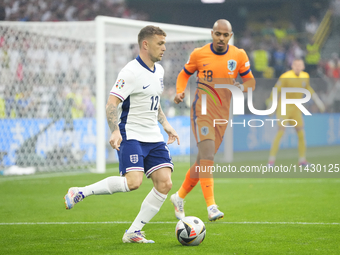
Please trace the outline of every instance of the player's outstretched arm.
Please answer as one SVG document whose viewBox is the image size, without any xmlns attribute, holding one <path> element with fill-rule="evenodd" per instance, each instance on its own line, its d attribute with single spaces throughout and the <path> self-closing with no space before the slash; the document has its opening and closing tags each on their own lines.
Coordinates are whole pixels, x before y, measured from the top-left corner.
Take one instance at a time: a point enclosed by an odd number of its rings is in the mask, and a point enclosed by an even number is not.
<svg viewBox="0 0 340 255">
<path fill-rule="evenodd" d="M 163 126 L 164 131 L 168 134 L 169 138 L 168 139 L 167 144 L 171 144 L 172 143 L 177 139 L 178 146 L 179 144 L 180 146 L 180 141 L 179 137 L 177 133 L 167 120 L 165 115 L 163 111 L 162 110 L 161 106 L 159 106 L 158 111 L 158 119 L 159 123 Z"/>
<path fill-rule="evenodd" d="M 111 95 L 110 94 L 106 107 L 106 111 L 107 121 L 110 129 L 112 133 L 110 137 L 109 142 L 113 149 L 115 149 L 119 151 L 120 144 L 122 140 L 122 138 L 118 125 L 118 106 L 121 101 L 118 97 Z"/>
</svg>

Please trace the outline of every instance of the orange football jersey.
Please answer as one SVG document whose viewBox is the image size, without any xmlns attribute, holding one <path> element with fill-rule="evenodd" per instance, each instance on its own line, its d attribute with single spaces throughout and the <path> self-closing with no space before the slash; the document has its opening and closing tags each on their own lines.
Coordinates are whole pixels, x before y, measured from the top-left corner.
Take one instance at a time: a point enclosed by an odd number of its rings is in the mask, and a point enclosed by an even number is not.
<svg viewBox="0 0 340 255">
<path fill-rule="evenodd" d="M 185 65 L 183 70 L 187 76 L 194 74 L 197 70 L 197 89 L 195 98 L 200 99 L 202 93 L 206 95 L 208 90 L 214 98 L 214 99 L 207 95 L 207 104 L 208 112 L 216 114 L 229 112 L 229 108 L 231 96 L 231 92 L 227 89 L 214 89 L 215 84 L 232 84 L 235 82 L 232 80 L 237 78 L 238 74 L 243 78 L 253 78 L 248 57 L 245 51 L 232 45 L 228 45 L 226 51 L 221 53 L 217 52 L 213 49 L 213 44 L 210 43 L 200 48 L 197 48 L 192 52 L 188 61 Z M 177 78 L 177 93 L 182 93 L 185 89 L 188 80 Z M 196 114 L 200 116 L 201 100 L 194 100 Z"/>
</svg>

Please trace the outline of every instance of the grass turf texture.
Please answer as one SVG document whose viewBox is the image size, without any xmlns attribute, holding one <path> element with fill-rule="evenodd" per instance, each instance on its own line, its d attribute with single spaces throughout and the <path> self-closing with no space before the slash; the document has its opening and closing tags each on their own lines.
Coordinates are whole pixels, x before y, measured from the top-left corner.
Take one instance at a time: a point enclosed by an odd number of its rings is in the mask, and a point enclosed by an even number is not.
<svg viewBox="0 0 340 255">
<path fill-rule="evenodd" d="M 221 178 L 215 179 L 215 196 L 220 210 L 225 213 L 225 219 L 207 224 L 207 211 L 199 184 L 187 197 L 185 207 L 187 215 L 194 215 L 206 222 L 207 236 L 203 243 L 196 247 L 184 247 L 176 240 L 175 233 L 176 220 L 174 216 L 173 207 L 168 198 L 159 212 L 150 223 L 144 227 L 148 238 L 154 240 L 156 244 L 123 244 L 121 240 L 123 234 L 138 213 L 142 201 L 152 187 L 152 181 L 145 178 L 139 190 L 128 193 L 120 193 L 109 196 L 90 196 L 70 210 L 65 210 L 63 198 L 70 186 L 83 186 L 100 180 L 111 175 L 118 175 L 117 165 L 110 165 L 111 169 L 106 174 L 48 174 L 31 176 L 1 177 L 0 182 L 1 201 L 0 206 L 0 254 L 186 254 L 190 253 L 201 254 L 339 254 L 340 212 L 340 179 L 313 179 L 275 178 L 231 179 Z M 340 147 L 308 148 L 309 159 L 315 163 L 323 164 L 340 163 L 339 156 Z M 268 152 L 256 152 L 257 156 L 252 158 L 243 153 L 235 154 L 235 166 L 265 164 Z M 172 177 L 173 187 L 171 194 L 179 188 L 189 165 L 188 163 L 177 163 Z M 281 150 L 279 154 L 278 164 L 296 164 L 296 150 Z M 304 223 L 321 223 L 319 224 L 302 224 Z"/>
</svg>

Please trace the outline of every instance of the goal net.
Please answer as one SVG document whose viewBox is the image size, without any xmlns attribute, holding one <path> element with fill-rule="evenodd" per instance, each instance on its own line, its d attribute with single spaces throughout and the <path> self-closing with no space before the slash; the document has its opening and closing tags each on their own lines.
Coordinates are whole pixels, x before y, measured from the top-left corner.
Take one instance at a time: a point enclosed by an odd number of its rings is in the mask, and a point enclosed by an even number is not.
<svg viewBox="0 0 340 255">
<path fill-rule="evenodd" d="M 210 29 L 183 26 L 98 16 L 95 21 L 77 22 L 0 22 L 0 58 L 1 62 L 0 77 L 0 170 L 13 169 L 23 169 L 31 166 L 38 172 L 90 170 L 100 173 L 105 172 L 106 162 L 116 161 L 116 153 L 108 144 L 109 132 L 106 121 L 105 106 L 110 90 L 119 72 L 125 64 L 136 57 L 138 53 L 137 36 L 141 28 L 147 25 L 157 25 L 167 33 L 167 50 L 161 63 L 165 70 L 165 88 L 162 100 L 162 107 L 168 117 L 189 115 L 190 102 L 177 108 L 172 105 L 176 78 L 194 48 L 202 46 L 211 40 Z M 178 131 L 184 146 L 175 148 L 175 156 L 188 154 L 190 132 L 189 123 L 187 128 L 182 128 Z M 195 80 L 193 76 L 188 87 L 195 86 Z M 173 125 L 182 125 L 181 121 L 177 119 Z"/>
</svg>

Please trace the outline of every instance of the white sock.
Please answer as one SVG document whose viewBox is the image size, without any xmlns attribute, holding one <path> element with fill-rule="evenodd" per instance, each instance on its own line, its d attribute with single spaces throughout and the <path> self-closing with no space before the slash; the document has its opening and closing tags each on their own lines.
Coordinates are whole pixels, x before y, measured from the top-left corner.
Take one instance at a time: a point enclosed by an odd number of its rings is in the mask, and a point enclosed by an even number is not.
<svg viewBox="0 0 340 255">
<path fill-rule="evenodd" d="M 142 229 L 146 223 L 147 223 L 157 214 L 166 198 L 168 196 L 159 192 L 154 188 L 153 188 L 149 194 L 146 197 L 143 202 L 141 206 L 141 209 L 139 213 L 130 227 L 127 232 L 129 233 L 133 233 L 134 232 Z"/>
<path fill-rule="evenodd" d="M 127 182 L 126 177 L 114 176 L 112 176 L 107 178 L 93 184 L 84 187 L 80 187 L 78 191 L 82 192 L 85 197 L 92 195 L 98 195 L 111 194 L 119 192 L 128 192 L 130 191 L 127 185 Z"/>
<path fill-rule="evenodd" d="M 276 158 L 275 156 L 269 156 L 269 162 L 275 162 Z"/>
<path fill-rule="evenodd" d="M 299 163 L 303 163 L 306 162 L 306 158 L 304 157 L 300 157 L 298 161 Z"/>
<path fill-rule="evenodd" d="M 180 197 L 179 198 L 178 192 L 174 193 L 176 194 L 176 198 L 179 200 L 182 200 L 183 202 L 184 199 Z"/>
</svg>

